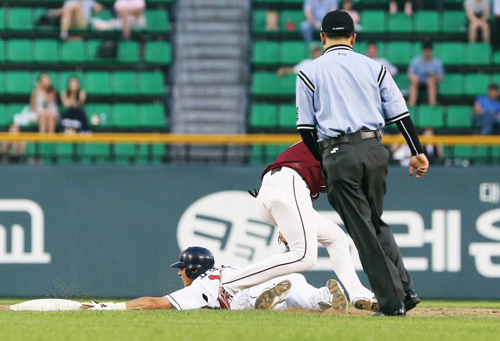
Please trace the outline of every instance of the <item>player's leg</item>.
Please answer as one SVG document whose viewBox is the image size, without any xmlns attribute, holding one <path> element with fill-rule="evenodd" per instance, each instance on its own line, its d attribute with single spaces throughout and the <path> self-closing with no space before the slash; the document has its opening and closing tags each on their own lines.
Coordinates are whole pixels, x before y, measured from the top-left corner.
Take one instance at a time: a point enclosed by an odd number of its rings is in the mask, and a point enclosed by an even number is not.
<svg viewBox="0 0 500 341">
<path fill-rule="evenodd" d="M 279 228 L 287 240 L 290 248 L 290 252 L 274 256 L 226 275 L 222 272 L 221 285 L 231 296 L 243 289 L 254 286 L 277 277 L 295 272 L 300 272 L 315 266 L 317 259 L 317 239 L 315 217 L 307 186 L 300 176 L 292 170 L 284 169 L 280 172 L 265 176 L 258 198 L 260 203 L 267 209 L 269 214 L 273 217 Z"/>
<path fill-rule="evenodd" d="M 349 295 L 350 300 L 354 304 L 359 300 L 363 299 L 371 302 L 374 296 L 370 290 L 363 286 L 355 271 L 349 250 L 348 239 L 345 233 L 337 224 L 318 213 L 317 214 L 317 228 L 318 240 L 327 250 L 331 259 L 332 268 L 345 288 Z"/>
</svg>

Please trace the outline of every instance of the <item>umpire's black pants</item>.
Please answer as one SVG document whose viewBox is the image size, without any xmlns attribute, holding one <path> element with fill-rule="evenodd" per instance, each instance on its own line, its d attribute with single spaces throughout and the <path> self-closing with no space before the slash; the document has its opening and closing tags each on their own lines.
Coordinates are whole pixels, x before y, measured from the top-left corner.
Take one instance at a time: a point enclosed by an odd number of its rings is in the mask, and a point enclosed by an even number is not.
<svg viewBox="0 0 500 341">
<path fill-rule="evenodd" d="M 350 135 L 349 143 L 334 145 L 323 150 L 323 170 L 327 186 L 329 201 L 341 217 L 359 252 L 361 262 L 376 296 L 384 313 L 391 314 L 396 312 L 403 307 L 403 301 L 406 291 L 414 287 L 410 276 L 404 266 L 401 254 L 390 228 L 381 218 L 383 210 L 383 201 L 386 190 L 386 179 L 389 154 L 378 138 L 374 138 L 362 140 L 359 134 Z"/>
</svg>

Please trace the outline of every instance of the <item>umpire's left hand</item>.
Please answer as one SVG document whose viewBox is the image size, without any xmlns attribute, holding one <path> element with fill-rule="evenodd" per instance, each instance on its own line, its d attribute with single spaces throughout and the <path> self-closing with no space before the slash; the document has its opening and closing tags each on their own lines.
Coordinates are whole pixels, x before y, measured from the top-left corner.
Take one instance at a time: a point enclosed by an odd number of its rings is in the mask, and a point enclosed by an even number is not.
<svg viewBox="0 0 500 341">
<path fill-rule="evenodd" d="M 427 157 L 423 154 L 417 154 L 419 155 L 412 156 L 410 160 L 409 175 L 412 176 L 416 170 L 416 177 L 419 178 L 423 176 L 427 171 L 429 167 L 429 163 Z"/>
</svg>

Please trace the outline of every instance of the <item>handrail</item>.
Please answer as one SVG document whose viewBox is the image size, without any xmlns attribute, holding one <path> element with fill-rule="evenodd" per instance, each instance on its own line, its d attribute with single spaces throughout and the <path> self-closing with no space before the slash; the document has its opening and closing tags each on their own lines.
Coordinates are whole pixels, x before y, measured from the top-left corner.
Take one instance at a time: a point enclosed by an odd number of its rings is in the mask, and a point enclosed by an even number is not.
<svg viewBox="0 0 500 341">
<path fill-rule="evenodd" d="M 239 145 L 268 144 L 291 144 L 300 140 L 299 134 L 269 134 L 205 135 L 183 134 L 149 133 L 104 133 L 82 134 L 51 134 L 29 133 L 10 133 L 4 132 L 0 134 L 0 142 L 22 142 L 45 143 L 118 143 L 141 144 L 177 144 L 200 145 Z M 420 137 L 423 144 L 462 145 L 500 145 L 500 136 L 460 135 L 441 135 L 437 136 L 422 136 Z M 388 145 L 405 142 L 402 136 L 398 134 L 396 135 L 385 135 L 382 140 L 385 145 Z"/>
</svg>

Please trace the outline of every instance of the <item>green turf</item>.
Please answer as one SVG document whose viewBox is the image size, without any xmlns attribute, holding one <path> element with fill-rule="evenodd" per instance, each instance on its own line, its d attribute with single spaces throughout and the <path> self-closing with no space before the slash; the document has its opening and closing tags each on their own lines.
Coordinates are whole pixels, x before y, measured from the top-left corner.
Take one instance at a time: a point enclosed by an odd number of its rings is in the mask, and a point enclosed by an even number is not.
<svg viewBox="0 0 500 341">
<path fill-rule="evenodd" d="M 491 317 L 486 318 L 470 317 L 434 317 L 378 318 L 367 316 L 342 316 L 312 313 L 287 313 L 251 311 L 241 312 L 213 311 L 151 311 L 117 312 L 101 311 L 62 312 L 18 312 L 0 311 L 0 340 L 7 340 L 148 340 L 252 340 L 256 341 L 269 340 L 409 340 L 497 340 L 500 329 L 500 319 Z M 443 307 L 450 306 L 484 308 L 499 307 L 499 302 L 457 302 L 427 301 L 423 306 Z M 0 304 L 8 304 L 19 300 L 2 300 Z"/>
</svg>

